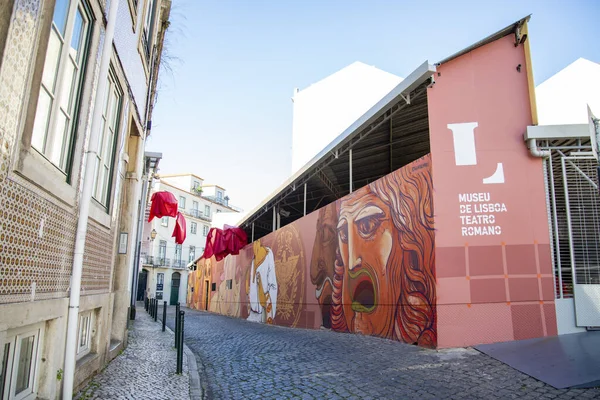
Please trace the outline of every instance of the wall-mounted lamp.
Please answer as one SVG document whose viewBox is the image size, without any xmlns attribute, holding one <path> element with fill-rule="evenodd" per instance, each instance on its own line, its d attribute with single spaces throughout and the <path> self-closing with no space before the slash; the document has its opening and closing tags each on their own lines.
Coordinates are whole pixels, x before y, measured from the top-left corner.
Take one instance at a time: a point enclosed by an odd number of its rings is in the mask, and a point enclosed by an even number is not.
<svg viewBox="0 0 600 400">
<path fill-rule="evenodd" d="M 150 234 L 150 237 L 152 241 L 156 238 L 157 234 L 157 231 L 154 229 L 153 229 Z"/>
</svg>

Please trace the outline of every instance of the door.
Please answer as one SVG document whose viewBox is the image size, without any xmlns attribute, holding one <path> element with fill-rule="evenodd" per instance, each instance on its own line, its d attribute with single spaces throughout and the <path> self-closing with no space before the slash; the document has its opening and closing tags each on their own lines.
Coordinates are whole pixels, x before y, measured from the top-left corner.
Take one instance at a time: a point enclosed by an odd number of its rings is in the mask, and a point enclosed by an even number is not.
<svg viewBox="0 0 600 400">
<path fill-rule="evenodd" d="M 147 284 L 148 272 L 147 270 L 143 269 L 139 274 L 138 282 L 137 295 L 137 301 L 144 301 L 146 293 Z"/>
<path fill-rule="evenodd" d="M 205 311 L 208 311 L 209 295 L 209 288 L 210 284 L 208 280 L 206 280 L 205 283 L 205 304 L 204 302 L 205 307 Z"/>
<path fill-rule="evenodd" d="M 179 300 L 179 296 L 180 280 L 181 276 L 179 272 L 174 272 L 172 275 L 171 283 L 170 304 L 171 305 L 176 305 Z"/>
<path fill-rule="evenodd" d="M 565 157 L 561 159 L 565 190 L 565 197 L 571 266 L 576 319 L 576 325 L 580 327 L 600 327 L 600 198 L 598 188 L 598 163 L 594 157 L 580 157 Z"/>
</svg>

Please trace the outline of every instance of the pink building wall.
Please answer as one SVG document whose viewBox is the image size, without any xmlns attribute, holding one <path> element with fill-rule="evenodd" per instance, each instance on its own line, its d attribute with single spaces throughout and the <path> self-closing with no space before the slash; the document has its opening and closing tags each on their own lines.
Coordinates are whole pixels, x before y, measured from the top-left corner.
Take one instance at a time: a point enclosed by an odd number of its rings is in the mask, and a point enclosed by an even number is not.
<svg viewBox="0 0 600 400">
<path fill-rule="evenodd" d="M 523 339 L 557 334 L 554 300 L 554 291 L 542 159 L 531 157 L 522 138 L 527 126 L 532 124 L 525 51 L 523 45 L 515 46 L 512 34 L 439 66 L 435 85 L 428 90 L 430 138 L 433 169 L 436 240 L 438 347 L 449 347 Z"/>
</svg>

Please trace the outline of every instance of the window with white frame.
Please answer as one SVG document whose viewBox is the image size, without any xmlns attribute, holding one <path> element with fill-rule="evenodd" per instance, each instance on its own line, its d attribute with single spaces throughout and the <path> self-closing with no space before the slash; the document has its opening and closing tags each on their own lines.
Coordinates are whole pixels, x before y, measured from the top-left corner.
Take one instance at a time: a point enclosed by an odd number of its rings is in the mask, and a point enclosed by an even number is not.
<svg viewBox="0 0 600 400">
<path fill-rule="evenodd" d="M 79 104 L 80 87 L 82 86 L 84 64 L 86 60 L 91 29 L 91 16 L 87 5 L 84 1 L 57 0 L 55 6 L 42 77 L 32 135 L 32 146 L 36 149 L 63 172 L 67 174 L 71 161 L 71 152 Z"/>
<path fill-rule="evenodd" d="M 94 198 L 103 205 L 108 207 L 112 177 L 113 162 L 120 118 L 122 95 L 122 91 L 117 81 L 114 71 L 111 69 L 109 73 L 107 87 L 107 94 L 103 103 L 101 127 L 102 131 L 99 139 L 94 182 Z"/>
<path fill-rule="evenodd" d="M 210 207 L 209 205 L 205 205 L 205 209 L 204 214 L 206 217 L 210 217 Z"/>
<path fill-rule="evenodd" d="M 92 311 L 88 311 L 80 314 L 79 317 L 78 345 L 77 350 L 77 357 L 78 359 L 84 356 L 90 352 L 91 347 L 90 342 L 91 342 L 92 318 L 93 318 Z"/>
<path fill-rule="evenodd" d="M 190 244 L 189 249 L 189 257 L 188 262 L 193 262 L 195 259 L 195 246 L 191 246 Z"/>
<path fill-rule="evenodd" d="M 166 227 L 168 227 L 168 217 L 162 217 L 161 220 L 161 226 Z"/>
<path fill-rule="evenodd" d="M 186 198 L 184 196 L 180 196 L 179 199 L 179 209 L 181 209 L 185 210 L 186 206 Z"/>
<path fill-rule="evenodd" d="M 159 262 L 161 265 L 165 262 L 166 256 L 166 250 L 167 242 L 163 240 L 162 239 L 159 243 Z"/>
<path fill-rule="evenodd" d="M 203 235 L 206 236 L 208 235 L 209 230 L 209 226 L 205 225 L 203 225 Z"/>
<path fill-rule="evenodd" d="M 28 399 L 35 399 L 37 394 L 37 365 L 39 361 L 40 349 L 40 345 L 43 341 L 43 323 L 34 326 L 26 327 L 12 331 L 8 331 L 3 344 L 4 349 L 1 368 L 0 383 L 0 398 L 21 400 Z"/>
<path fill-rule="evenodd" d="M 176 244 L 175 249 L 175 253 L 174 262 L 178 263 L 181 262 L 182 254 L 182 245 L 180 244 Z"/>
<path fill-rule="evenodd" d="M 197 223 L 195 222 L 191 222 L 190 228 L 191 234 L 196 234 L 197 232 Z"/>
<path fill-rule="evenodd" d="M 198 201 L 193 201 L 193 204 L 192 209 L 197 211 L 199 209 L 199 205 Z"/>
<path fill-rule="evenodd" d="M 219 191 L 217 191 L 217 199 L 220 201 L 222 201 L 223 197 L 223 192 Z"/>
</svg>

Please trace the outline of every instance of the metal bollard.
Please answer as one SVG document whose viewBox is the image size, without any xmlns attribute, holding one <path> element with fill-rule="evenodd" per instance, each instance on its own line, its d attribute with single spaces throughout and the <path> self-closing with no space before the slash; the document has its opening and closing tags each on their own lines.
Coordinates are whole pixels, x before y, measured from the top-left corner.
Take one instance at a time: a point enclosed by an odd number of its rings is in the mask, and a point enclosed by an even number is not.
<svg viewBox="0 0 600 400">
<path fill-rule="evenodd" d="M 156 300 L 154 297 L 152 300 L 152 306 L 151 317 L 153 318 L 155 313 L 156 307 Z"/>
<path fill-rule="evenodd" d="M 177 349 L 177 369 L 176 373 L 181 375 L 182 371 L 183 358 L 184 336 L 184 326 L 185 312 L 180 310 L 179 323 L 179 345 Z"/>
<path fill-rule="evenodd" d="M 154 300 L 152 297 L 150 300 L 149 313 L 152 318 L 153 310 Z"/>
<path fill-rule="evenodd" d="M 159 303 L 157 298 L 156 302 L 154 316 L 154 321 L 157 322 L 158 311 L 158 307 Z"/>
<path fill-rule="evenodd" d="M 180 308 L 180 304 L 179 301 L 176 305 L 175 322 L 175 348 L 178 348 L 179 338 L 179 326 Z"/>
<path fill-rule="evenodd" d="M 148 298 L 148 306 L 147 311 L 150 315 L 151 311 L 151 298 Z"/>
<path fill-rule="evenodd" d="M 162 332 L 165 332 L 166 321 L 166 317 L 167 303 L 165 300 L 163 303 L 163 308 L 162 325 Z"/>
<path fill-rule="evenodd" d="M 144 298 L 144 305 L 145 311 L 148 311 L 148 299 L 146 298 Z"/>
</svg>

